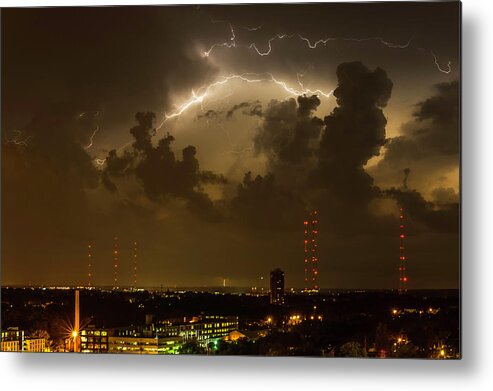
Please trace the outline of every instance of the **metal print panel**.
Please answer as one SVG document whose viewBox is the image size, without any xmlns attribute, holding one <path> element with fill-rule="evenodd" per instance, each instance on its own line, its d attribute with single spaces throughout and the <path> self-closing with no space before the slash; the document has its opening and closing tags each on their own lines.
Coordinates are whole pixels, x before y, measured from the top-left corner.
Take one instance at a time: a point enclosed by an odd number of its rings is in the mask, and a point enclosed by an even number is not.
<svg viewBox="0 0 493 391">
<path fill-rule="evenodd" d="M 25 352 L 237 355 L 460 359 L 460 2 L 436 2 L 40 8 L 2 9 L 2 90 L 1 351 Z"/>
</svg>

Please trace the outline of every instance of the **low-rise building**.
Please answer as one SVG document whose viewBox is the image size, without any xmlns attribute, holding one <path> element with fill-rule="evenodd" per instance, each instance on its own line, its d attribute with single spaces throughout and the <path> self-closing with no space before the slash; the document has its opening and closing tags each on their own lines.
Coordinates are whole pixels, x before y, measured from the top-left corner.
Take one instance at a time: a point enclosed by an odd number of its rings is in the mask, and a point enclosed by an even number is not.
<svg viewBox="0 0 493 391">
<path fill-rule="evenodd" d="M 80 331 L 80 348 L 81 352 L 86 353 L 104 353 L 108 352 L 109 348 L 109 337 L 108 330 L 104 329 L 98 329 L 91 325 Z"/>
<path fill-rule="evenodd" d="M 0 351 L 23 351 L 24 347 L 24 343 L 25 335 L 24 330 L 20 330 L 16 327 L 10 327 L 5 330 L 1 331 L 0 347 Z"/>
<path fill-rule="evenodd" d="M 44 338 L 26 338 L 24 341 L 24 351 L 29 352 L 46 352 L 47 350 L 47 340 Z"/>
<path fill-rule="evenodd" d="M 209 341 L 210 342 L 226 336 L 231 332 L 238 329 L 238 317 L 234 316 L 217 316 L 209 315 L 196 318 L 189 322 L 177 323 L 169 323 L 165 322 L 154 325 L 155 329 L 158 334 L 170 336 L 179 336 L 183 338 L 184 342 L 194 340 L 205 347 Z"/>
<path fill-rule="evenodd" d="M 176 354 L 183 343 L 194 341 L 198 342 L 201 346 L 206 347 L 208 343 L 216 341 L 228 335 L 233 331 L 238 329 L 238 317 L 234 316 L 221 316 L 210 315 L 206 316 L 194 317 L 189 321 L 177 322 L 166 321 L 154 324 L 148 324 L 141 326 L 135 326 L 113 329 L 109 341 L 109 353 L 163 354 Z"/>
<path fill-rule="evenodd" d="M 177 354 L 182 342 L 182 337 L 165 337 L 157 336 L 153 337 L 140 335 L 134 336 L 109 336 L 109 353 L 147 354 Z"/>
</svg>

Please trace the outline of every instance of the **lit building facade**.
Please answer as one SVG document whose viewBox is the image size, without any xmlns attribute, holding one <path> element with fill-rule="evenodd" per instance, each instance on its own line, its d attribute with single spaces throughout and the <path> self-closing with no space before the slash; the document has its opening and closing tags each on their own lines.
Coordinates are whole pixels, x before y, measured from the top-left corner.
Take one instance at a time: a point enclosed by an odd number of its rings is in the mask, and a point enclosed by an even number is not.
<svg viewBox="0 0 493 391">
<path fill-rule="evenodd" d="M 200 344 L 205 345 L 212 340 L 225 337 L 227 335 L 231 332 L 238 329 L 238 317 L 234 316 L 227 317 L 210 315 L 201 317 L 196 320 L 186 323 L 162 323 L 155 325 L 156 332 L 162 335 L 173 336 L 179 336 L 183 338 L 184 342 L 195 340 Z"/>
<path fill-rule="evenodd" d="M 156 336 L 154 337 L 146 336 L 142 333 L 138 333 L 134 336 L 109 336 L 109 353 L 145 354 L 177 354 L 182 342 L 182 337 L 166 337 Z"/>
<path fill-rule="evenodd" d="M 108 330 L 104 329 L 98 329 L 92 326 L 88 326 L 88 327 L 80 331 L 80 346 L 81 352 L 86 353 L 104 353 L 108 352 L 109 348 L 109 339 Z"/>
<path fill-rule="evenodd" d="M 284 272 L 280 269 L 276 269 L 270 272 L 270 303 L 276 305 L 284 305 Z"/>
<path fill-rule="evenodd" d="M 11 327 L 6 330 L 2 330 L 1 333 L 0 347 L 0 351 L 24 351 L 24 342 L 25 338 L 23 330 L 20 330 L 16 327 Z"/>
<path fill-rule="evenodd" d="M 47 344 L 47 340 L 44 338 L 30 338 L 25 336 L 25 330 L 20 330 L 16 327 L 12 327 L 1 331 L 0 351 L 27 352 L 44 352 L 48 351 Z"/>
<path fill-rule="evenodd" d="M 238 329 L 238 317 L 234 316 L 221 316 L 207 315 L 209 316 L 194 317 L 190 322 L 164 322 L 142 326 L 120 328 L 112 330 L 112 334 L 109 338 L 109 353 L 118 353 L 157 354 L 176 354 L 183 343 L 194 341 L 205 347 L 209 343 L 228 336 L 231 332 Z"/>
<path fill-rule="evenodd" d="M 47 346 L 47 342 L 45 338 L 28 338 L 24 340 L 24 351 L 27 352 L 44 352 L 48 351 Z"/>
</svg>

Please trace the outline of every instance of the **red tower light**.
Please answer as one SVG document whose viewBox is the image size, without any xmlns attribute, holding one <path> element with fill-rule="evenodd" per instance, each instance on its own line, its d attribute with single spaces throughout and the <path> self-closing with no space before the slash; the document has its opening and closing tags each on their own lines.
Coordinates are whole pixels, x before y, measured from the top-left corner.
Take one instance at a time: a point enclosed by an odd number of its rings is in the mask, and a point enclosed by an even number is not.
<svg viewBox="0 0 493 391">
<path fill-rule="evenodd" d="M 92 246 L 90 243 L 88 246 L 88 287 L 91 287 L 92 285 Z"/>
<path fill-rule="evenodd" d="M 133 282 L 134 289 L 138 288 L 137 287 L 137 275 L 138 257 L 137 253 L 138 249 L 138 243 L 136 242 L 134 242 L 134 255 L 133 253 L 134 260 L 133 277 L 134 281 Z"/>
<path fill-rule="evenodd" d="M 318 272 L 317 267 L 317 249 L 318 245 L 317 243 L 318 227 L 317 229 L 318 220 L 316 216 L 319 212 L 315 210 L 310 213 L 308 219 L 303 221 L 304 227 L 304 262 L 306 266 L 310 261 L 312 265 L 310 272 L 306 267 L 305 270 L 305 291 L 314 291 L 318 290 L 317 279 Z M 313 283 L 311 287 L 307 285 L 309 280 Z M 311 253 L 311 261 L 308 257 L 308 253 Z"/>
<path fill-rule="evenodd" d="M 118 237 L 115 236 L 114 239 L 114 252 L 113 250 L 114 258 L 114 272 L 113 285 L 113 289 L 115 289 L 116 290 L 118 286 L 118 265 L 119 261 L 118 252 Z"/>
<path fill-rule="evenodd" d="M 400 240 L 399 251 L 399 269 L 398 267 L 399 273 L 399 292 L 407 292 L 407 283 L 408 279 L 406 274 L 406 270 L 405 263 L 407 259 L 404 252 L 405 248 L 404 244 L 404 240 L 406 236 L 405 233 L 404 208 L 400 207 L 400 215 L 399 217 L 400 221 L 399 228 L 400 232 L 399 236 Z"/>
</svg>

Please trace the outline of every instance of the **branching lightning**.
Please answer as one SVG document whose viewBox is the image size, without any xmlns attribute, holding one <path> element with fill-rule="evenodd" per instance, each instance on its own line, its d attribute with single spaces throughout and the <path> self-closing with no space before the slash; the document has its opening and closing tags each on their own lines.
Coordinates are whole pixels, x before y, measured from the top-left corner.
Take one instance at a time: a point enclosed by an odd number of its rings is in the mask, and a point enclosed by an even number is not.
<svg viewBox="0 0 493 391">
<path fill-rule="evenodd" d="M 412 40 L 412 38 L 403 44 L 398 44 L 387 41 L 380 37 L 360 38 L 340 38 L 330 37 L 322 39 L 312 42 L 307 38 L 299 34 L 278 34 L 271 38 L 267 42 L 267 50 L 263 51 L 259 50 L 256 44 L 252 43 L 247 46 L 246 47 L 255 51 L 258 55 L 263 56 L 267 56 L 271 54 L 272 48 L 272 42 L 275 40 L 279 40 L 297 38 L 306 43 L 309 49 L 316 49 L 320 45 L 324 46 L 330 41 L 352 41 L 359 42 L 372 41 L 376 41 L 389 48 L 402 49 L 408 48 Z M 207 52 L 207 56 L 211 54 L 212 49 Z"/>
<path fill-rule="evenodd" d="M 233 26 L 230 22 L 224 21 L 212 21 L 212 23 L 228 23 L 229 25 L 231 35 L 229 41 L 225 41 L 227 42 L 213 44 L 208 51 L 204 52 L 204 57 L 208 57 L 213 50 L 218 47 L 221 47 L 232 48 L 236 47 L 236 37 L 235 32 Z"/>
<path fill-rule="evenodd" d="M 298 80 L 299 88 L 295 88 L 290 86 L 284 81 L 277 79 L 272 73 L 267 72 L 263 73 L 253 73 L 235 74 L 223 77 L 208 85 L 200 87 L 197 91 L 193 90 L 189 99 L 180 105 L 178 105 L 174 111 L 166 114 L 161 122 L 155 129 L 160 130 L 168 120 L 179 117 L 192 107 L 203 103 L 206 98 L 210 95 L 215 88 L 226 84 L 232 81 L 237 80 L 247 83 L 255 83 L 270 82 L 280 87 L 291 96 L 310 95 L 316 95 L 328 98 L 332 95 L 333 90 L 325 91 L 318 89 L 313 90 L 305 87 L 301 81 L 302 74 L 297 74 Z M 101 166 L 105 164 L 106 159 L 97 158 L 93 160 L 96 164 Z M 121 151 L 130 145 L 133 141 L 130 141 L 117 149 L 117 151 Z M 236 151 L 240 153 L 245 151 Z"/>
<path fill-rule="evenodd" d="M 224 85 L 232 81 L 237 80 L 247 83 L 258 83 L 267 82 L 272 83 L 283 89 L 289 95 L 295 96 L 306 95 L 317 95 L 327 98 L 332 95 L 333 90 L 325 91 L 318 89 L 313 90 L 305 87 L 301 79 L 304 75 L 300 73 L 297 74 L 298 87 L 292 87 L 282 80 L 277 79 L 273 74 L 269 72 L 263 73 L 252 73 L 234 74 L 227 76 L 223 76 L 210 84 L 201 87 L 192 91 L 190 97 L 180 105 L 176 105 L 173 111 L 165 113 L 164 117 L 155 130 L 161 129 L 167 121 L 179 117 L 193 107 L 199 105 L 203 105 L 205 99 L 209 98 L 214 89 Z M 229 49 L 242 47 L 253 51 L 260 56 L 268 56 L 272 53 L 274 40 L 297 39 L 305 43 L 307 47 L 312 50 L 316 49 L 321 46 L 326 46 L 329 41 L 344 41 L 363 42 L 374 41 L 390 49 L 407 49 L 411 47 L 412 37 L 406 43 L 397 43 L 386 40 L 381 37 L 356 38 L 352 37 L 329 37 L 313 41 L 306 37 L 298 33 L 288 34 L 277 34 L 267 40 L 265 45 L 266 49 L 262 50 L 253 42 L 246 44 L 238 44 L 234 26 L 230 21 L 224 20 L 213 20 L 212 23 L 223 23 L 228 25 L 229 31 L 229 37 L 226 41 L 212 44 L 207 51 L 202 53 L 205 58 L 211 56 L 216 49 L 221 48 Z M 442 68 L 436 55 L 431 51 L 436 66 L 439 71 L 447 74 L 451 72 L 451 62 L 449 61 L 446 69 Z M 262 25 L 253 27 L 239 26 L 243 29 L 249 31 L 256 31 L 262 28 Z M 94 161 L 97 165 L 105 165 L 105 159 L 96 158 Z M 116 150 L 120 151 L 129 146 L 132 142 L 130 141 Z M 92 146 L 92 140 L 98 129 L 97 127 L 91 137 L 91 141 L 86 150 Z"/>
<path fill-rule="evenodd" d="M 326 91 L 318 89 L 314 90 L 304 87 L 300 81 L 300 89 L 289 86 L 286 82 L 277 79 L 272 73 L 267 72 L 265 73 L 246 73 L 238 75 L 234 74 L 220 79 L 206 86 L 201 87 L 198 92 L 192 91 L 191 97 L 181 105 L 177 107 L 175 111 L 170 113 L 166 113 L 164 119 L 156 129 L 158 130 L 170 119 L 181 116 L 185 112 L 191 107 L 197 104 L 201 104 L 214 88 L 225 84 L 233 80 L 239 80 L 248 83 L 252 83 L 271 82 L 280 87 L 290 95 L 296 96 L 309 94 L 322 96 L 327 98 L 331 96 L 334 90 Z"/>
<path fill-rule="evenodd" d="M 298 33 L 288 34 L 277 34 L 267 40 L 265 46 L 268 48 L 264 51 L 260 50 L 255 42 L 252 42 L 248 44 L 237 44 L 234 28 L 231 22 L 227 21 L 215 21 L 214 23 L 220 22 L 224 23 L 228 23 L 231 34 L 229 42 L 217 43 L 212 45 L 208 50 L 203 53 L 204 57 L 209 57 L 216 48 L 223 47 L 230 49 L 232 48 L 241 47 L 255 51 L 259 56 L 267 56 L 271 54 L 272 50 L 272 42 L 276 40 L 291 39 L 296 38 L 306 43 L 307 47 L 312 50 L 321 45 L 325 46 L 330 41 L 347 41 L 360 42 L 375 41 L 388 48 L 393 49 L 406 49 L 410 47 L 413 38 L 412 37 L 406 42 L 401 44 L 388 41 L 381 37 L 354 38 L 352 37 L 329 37 L 317 40 L 312 42 L 310 39 Z M 451 72 L 451 61 L 448 62 L 447 69 L 443 69 L 439 63 L 437 57 L 432 50 L 431 52 L 434 58 L 437 69 L 441 72 L 447 74 Z M 252 31 L 260 29 L 261 25 L 257 27 L 251 28 L 242 27 L 247 30 Z"/>
</svg>

